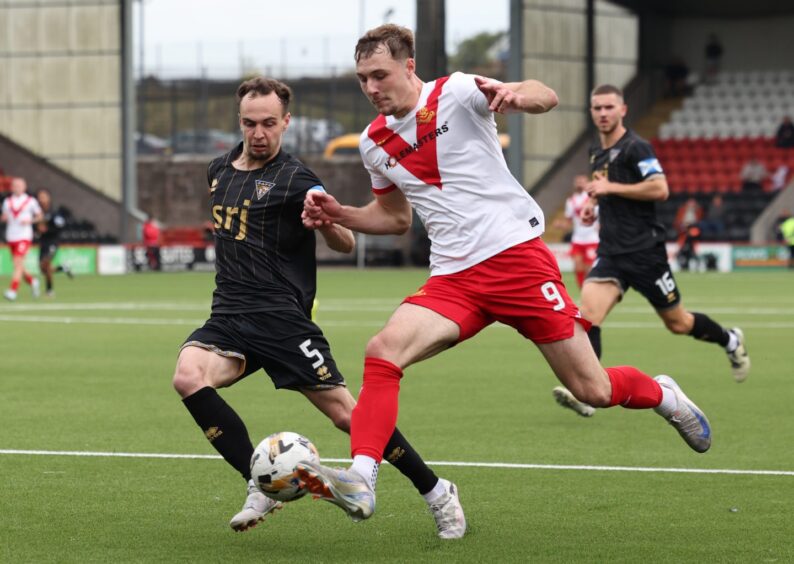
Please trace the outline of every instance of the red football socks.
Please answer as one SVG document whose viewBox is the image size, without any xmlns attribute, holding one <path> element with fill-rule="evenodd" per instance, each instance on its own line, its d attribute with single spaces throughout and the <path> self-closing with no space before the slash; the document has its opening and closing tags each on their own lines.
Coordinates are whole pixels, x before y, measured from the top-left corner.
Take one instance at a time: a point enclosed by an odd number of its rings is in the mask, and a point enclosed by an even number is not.
<svg viewBox="0 0 794 564">
<path fill-rule="evenodd" d="M 648 375 L 633 367 L 628 366 L 606 367 L 612 388 L 611 406 L 620 405 L 627 408 L 638 409 L 652 408 L 658 406 L 662 399 L 662 391 L 660 385 Z"/>
<path fill-rule="evenodd" d="M 399 367 L 383 359 L 368 357 L 365 361 L 363 383 L 357 404 L 352 413 L 351 424 L 351 450 L 353 456 L 364 455 L 380 462 L 386 445 L 393 433 L 397 422 L 400 381 L 403 374 Z"/>
</svg>

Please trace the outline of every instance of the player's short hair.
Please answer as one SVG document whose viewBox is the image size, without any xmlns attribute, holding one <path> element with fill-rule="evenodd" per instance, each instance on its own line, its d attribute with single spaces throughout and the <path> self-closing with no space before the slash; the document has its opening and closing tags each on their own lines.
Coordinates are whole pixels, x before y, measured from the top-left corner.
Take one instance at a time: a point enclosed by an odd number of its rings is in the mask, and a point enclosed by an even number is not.
<svg viewBox="0 0 794 564">
<path fill-rule="evenodd" d="M 368 32 L 359 39 L 355 49 L 355 60 L 357 63 L 360 59 L 369 57 L 375 53 L 381 45 L 385 46 L 394 60 L 404 60 L 408 58 L 415 58 L 415 52 L 414 37 L 412 31 L 405 27 L 392 24 L 384 24 L 368 31 Z"/>
<path fill-rule="evenodd" d="M 614 94 L 618 96 L 619 98 L 624 99 L 624 95 L 622 90 L 616 86 L 609 84 L 603 84 L 594 88 L 591 94 L 591 98 L 597 95 Z"/>
<path fill-rule="evenodd" d="M 278 80 L 261 76 L 258 76 L 242 82 L 238 87 L 236 94 L 237 101 L 239 106 L 243 98 L 250 94 L 254 96 L 266 96 L 273 92 L 275 92 L 283 107 L 283 114 L 287 113 L 292 97 L 292 91 L 289 86 Z"/>
</svg>

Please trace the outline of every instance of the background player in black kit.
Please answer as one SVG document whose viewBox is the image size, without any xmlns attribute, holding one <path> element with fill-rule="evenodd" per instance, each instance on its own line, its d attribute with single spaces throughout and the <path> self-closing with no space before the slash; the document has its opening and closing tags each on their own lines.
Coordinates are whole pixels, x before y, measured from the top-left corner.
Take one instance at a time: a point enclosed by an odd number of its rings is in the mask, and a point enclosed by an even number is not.
<svg viewBox="0 0 794 564">
<path fill-rule="evenodd" d="M 210 319 L 187 338 L 179 353 L 173 384 L 186 407 L 214 447 L 248 482 L 246 503 L 230 522 L 230 527 L 241 532 L 253 526 L 282 505 L 259 492 L 251 479 L 249 464 L 254 449 L 243 421 L 216 391 L 264 368 L 276 387 L 300 391 L 341 430 L 349 432 L 350 418 L 355 402 L 337 368 L 322 330 L 310 320 L 316 285 L 315 233 L 303 227 L 301 215 L 307 190 L 324 190 L 322 183 L 303 163 L 281 150 L 281 138 L 289 123 L 290 88 L 278 81 L 259 77 L 242 83 L 237 91 L 243 142 L 227 154 L 210 162 L 208 173 L 212 217 L 215 224 L 216 282 Z M 442 539 L 452 519 L 464 519 L 459 500 L 447 493 L 449 482 L 436 476 L 396 429 L 385 450 L 387 459 L 412 482 L 429 504 Z M 352 252 L 355 239 L 349 230 L 339 225 L 318 229 L 331 249 L 342 252 Z"/>
<path fill-rule="evenodd" d="M 736 382 L 743 382 L 748 375 L 750 364 L 742 332 L 739 328 L 725 329 L 705 314 L 687 311 L 681 303 L 681 295 L 669 266 L 665 246 L 665 227 L 657 221 L 655 202 L 667 199 L 669 191 L 662 168 L 650 144 L 622 124 L 627 110 L 621 90 L 611 85 L 601 85 L 591 93 L 591 116 L 599 132 L 600 144 L 590 149 L 592 179 L 585 189 L 591 197 L 582 214 L 583 219 L 593 221 L 597 202 L 600 227 L 600 241 L 596 260 L 583 285 L 580 308 L 583 316 L 593 323 L 589 336 L 597 355 L 601 356 L 600 325 L 628 288 L 632 287 L 646 297 L 671 333 L 690 335 L 697 339 L 718 344 L 726 350 Z M 581 404 L 564 388 L 556 387 L 553 394 L 559 403 L 584 415 L 589 406 Z"/>
<path fill-rule="evenodd" d="M 54 209 L 50 192 L 43 188 L 38 191 L 36 196 L 43 213 L 43 218 L 36 228 L 39 234 L 39 268 L 45 277 L 46 287 L 46 296 L 55 297 L 53 280 L 55 272 L 63 272 L 70 278 L 74 277 L 67 263 L 56 266 L 52 264 L 58 250 L 61 233 L 67 222 L 65 212 L 60 208 Z"/>
</svg>

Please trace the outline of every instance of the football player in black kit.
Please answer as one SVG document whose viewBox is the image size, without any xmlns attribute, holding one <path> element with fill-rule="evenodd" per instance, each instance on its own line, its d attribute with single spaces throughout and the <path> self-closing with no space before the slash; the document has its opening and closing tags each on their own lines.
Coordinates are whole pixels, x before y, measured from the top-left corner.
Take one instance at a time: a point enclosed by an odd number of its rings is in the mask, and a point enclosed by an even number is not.
<svg viewBox="0 0 794 564">
<path fill-rule="evenodd" d="M 596 87 L 591 95 L 591 116 L 599 134 L 600 144 L 590 149 L 592 179 L 585 189 L 591 197 L 582 212 L 583 219 L 593 221 L 597 210 L 600 227 L 600 241 L 596 260 L 583 285 L 580 308 L 583 316 L 594 324 L 588 334 L 597 355 L 601 356 L 600 326 L 611 310 L 622 298 L 625 291 L 632 287 L 645 297 L 671 332 L 718 344 L 727 354 L 735 381 L 743 382 L 749 373 L 750 363 L 742 331 L 737 328 L 726 329 L 705 314 L 687 311 L 681 303 L 681 295 L 668 263 L 665 245 L 665 227 L 657 221 L 655 202 L 666 200 L 669 193 L 663 170 L 650 144 L 622 124 L 627 110 L 621 90 L 610 84 Z M 558 402 L 582 415 L 593 414 L 589 405 L 580 403 L 566 388 L 556 387 L 553 393 Z"/>
<path fill-rule="evenodd" d="M 47 189 L 42 188 L 38 191 L 36 196 L 43 213 L 43 218 L 37 228 L 39 235 L 39 263 L 40 271 L 45 275 L 46 289 L 46 296 L 55 297 L 53 281 L 54 273 L 62 272 L 72 279 L 73 275 L 68 264 L 61 264 L 53 267 L 52 263 L 58 251 L 61 232 L 66 225 L 66 218 L 64 212 L 59 208 L 53 210 L 51 194 Z"/>
<path fill-rule="evenodd" d="M 319 327 L 310 319 L 316 288 L 315 233 L 303 227 L 301 215 L 307 190 L 325 190 L 321 181 L 300 161 L 281 150 L 282 136 L 289 123 L 290 88 L 278 81 L 261 77 L 243 82 L 236 91 L 243 142 L 233 150 L 209 163 L 208 177 L 216 254 L 216 282 L 209 321 L 190 335 L 181 347 L 172 384 L 211 444 L 247 481 L 247 496 L 243 509 L 230 520 L 230 527 L 241 532 L 253 526 L 282 505 L 260 493 L 251 479 L 249 464 L 254 448 L 242 419 L 216 392 L 263 368 L 276 387 L 299 391 L 341 430 L 349 433 L 350 418 L 355 402 L 335 364 L 327 341 Z M 396 429 L 385 450 L 385 458 L 410 479 L 431 508 L 441 538 L 449 527 L 448 519 L 463 515 L 458 500 L 446 494 L 448 482 L 437 477 Z M 318 230 L 332 250 L 349 253 L 354 249 L 354 234 L 344 227 L 332 225 Z"/>
</svg>

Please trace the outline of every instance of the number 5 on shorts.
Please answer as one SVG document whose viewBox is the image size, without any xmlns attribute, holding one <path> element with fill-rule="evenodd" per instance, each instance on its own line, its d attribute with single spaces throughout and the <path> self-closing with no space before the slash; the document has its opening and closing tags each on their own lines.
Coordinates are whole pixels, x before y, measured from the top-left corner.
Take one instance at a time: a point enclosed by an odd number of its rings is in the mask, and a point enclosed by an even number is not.
<svg viewBox="0 0 794 564">
<path fill-rule="evenodd" d="M 316 369 L 322 365 L 325 361 L 323 356 L 319 350 L 315 348 L 314 349 L 310 348 L 311 346 L 311 339 L 308 339 L 299 345 L 300 349 L 307 358 L 311 359 L 316 358 L 312 365 L 312 368 Z"/>
</svg>

